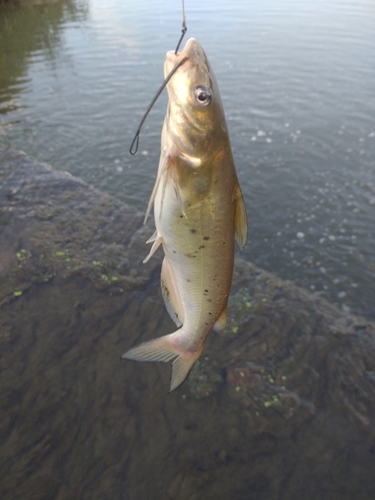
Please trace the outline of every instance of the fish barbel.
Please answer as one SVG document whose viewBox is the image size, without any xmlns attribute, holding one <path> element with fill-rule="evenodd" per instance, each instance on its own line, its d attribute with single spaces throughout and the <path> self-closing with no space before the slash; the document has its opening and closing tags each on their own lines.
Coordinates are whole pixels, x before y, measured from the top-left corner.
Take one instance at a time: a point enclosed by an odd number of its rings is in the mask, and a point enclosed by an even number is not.
<svg viewBox="0 0 375 500">
<path fill-rule="evenodd" d="M 173 333 L 141 344 L 129 350 L 121 357 L 139 361 L 169 361 L 173 359 L 170 392 L 178 387 L 185 379 L 203 350 L 207 336 L 212 328 L 219 331 L 226 327 L 227 303 L 231 285 L 234 259 L 234 244 L 235 238 L 242 250 L 247 238 L 247 220 L 245 207 L 235 168 L 222 104 L 216 79 L 203 49 L 195 39 L 189 39 L 181 53 L 167 52 L 163 73 L 167 76 L 176 65 L 185 59 L 167 85 L 169 100 L 162 132 L 160 161 L 156 181 L 146 214 L 146 219 L 153 203 L 156 231 L 148 242 L 154 242 L 145 263 L 162 244 L 165 255 L 161 273 L 161 288 L 166 308 L 179 329 Z"/>
</svg>

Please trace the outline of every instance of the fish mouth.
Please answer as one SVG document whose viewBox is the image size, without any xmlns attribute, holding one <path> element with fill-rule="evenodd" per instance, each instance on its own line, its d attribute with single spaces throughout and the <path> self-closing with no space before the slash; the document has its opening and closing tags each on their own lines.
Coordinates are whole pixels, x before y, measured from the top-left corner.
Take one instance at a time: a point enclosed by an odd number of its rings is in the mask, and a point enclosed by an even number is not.
<svg viewBox="0 0 375 500">
<path fill-rule="evenodd" d="M 175 51 L 168 51 L 166 55 L 165 66 L 165 77 L 171 72 L 173 68 L 185 58 L 187 58 L 185 62 L 181 64 L 181 68 L 187 71 L 193 67 L 197 62 L 202 60 L 206 60 L 205 54 L 202 48 L 198 42 L 194 38 L 190 38 L 186 43 L 182 51 L 175 54 Z"/>
</svg>

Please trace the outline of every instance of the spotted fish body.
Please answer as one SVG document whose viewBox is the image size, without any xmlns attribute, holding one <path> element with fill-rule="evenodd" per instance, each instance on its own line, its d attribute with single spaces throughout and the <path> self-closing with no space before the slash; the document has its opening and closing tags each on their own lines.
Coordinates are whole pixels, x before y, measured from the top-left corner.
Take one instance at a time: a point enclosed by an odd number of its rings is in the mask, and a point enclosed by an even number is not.
<svg viewBox="0 0 375 500">
<path fill-rule="evenodd" d="M 170 390 L 177 388 L 184 380 L 203 350 L 207 336 L 212 328 L 220 330 L 226 326 L 227 304 L 232 280 L 235 238 L 243 248 L 247 237 L 247 223 L 245 207 L 234 164 L 224 113 L 216 80 L 204 51 L 196 40 L 190 39 L 181 53 L 167 52 L 165 64 L 166 77 L 175 65 L 185 59 L 167 85 L 169 101 L 162 133 L 161 154 L 157 178 L 147 213 L 154 202 L 154 210 L 156 230 L 149 242 L 153 242 L 147 261 L 161 244 L 165 253 L 161 275 L 161 288 L 167 310 L 179 329 L 173 333 L 144 343 L 129 350 L 122 357 L 139 361 L 166 361 L 173 360 Z"/>
</svg>

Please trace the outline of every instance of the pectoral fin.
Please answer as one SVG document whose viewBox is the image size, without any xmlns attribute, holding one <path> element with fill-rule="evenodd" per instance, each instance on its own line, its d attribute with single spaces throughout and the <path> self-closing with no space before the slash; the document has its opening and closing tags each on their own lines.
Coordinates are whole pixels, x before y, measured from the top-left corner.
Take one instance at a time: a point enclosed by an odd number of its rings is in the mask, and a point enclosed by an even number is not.
<svg viewBox="0 0 375 500">
<path fill-rule="evenodd" d="M 178 296 L 177 291 L 170 268 L 168 261 L 164 258 L 162 266 L 161 277 L 161 285 L 162 293 L 166 308 L 172 319 L 178 327 L 182 325 L 184 321 L 183 313 Z"/>
<path fill-rule="evenodd" d="M 168 149 L 163 154 L 160 159 L 157 177 L 155 183 L 149 202 L 147 208 L 145 216 L 144 223 L 145 224 L 152 207 L 157 192 L 160 187 L 161 180 L 164 178 L 163 186 L 162 187 L 163 191 L 165 191 L 165 187 L 166 181 L 165 176 L 168 172 L 168 167 L 171 156 L 170 150 Z"/>
<path fill-rule="evenodd" d="M 245 245 L 247 238 L 247 234 L 248 230 L 247 225 L 247 220 L 246 209 L 241 189 L 238 183 L 234 192 L 235 213 L 234 216 L 235 238 L 239 245 L 242 250 Z"/>
<path fill-rule="evenodd" d="M 160 183 L 161 177 L 160 173 L 159 172 L 152 192 L 147 208 L 144 220 L 144 224 L 146 224 L 146 222 L 152 207 Z"/>
</svg>

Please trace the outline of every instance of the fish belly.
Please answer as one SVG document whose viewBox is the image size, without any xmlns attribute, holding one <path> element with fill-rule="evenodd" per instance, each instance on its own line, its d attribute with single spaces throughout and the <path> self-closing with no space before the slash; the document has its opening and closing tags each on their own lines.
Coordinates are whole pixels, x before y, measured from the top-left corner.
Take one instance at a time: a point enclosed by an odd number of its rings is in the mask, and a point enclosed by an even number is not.
<svg viewBox="0 0 375 500">
<path fill-rule="evenodd" d="M 234 214 L 233 203 L 229 196 L 228 202 L 211 192 L 197 199 L 186 195 L 182 197 L 185 215 L 182 213 L 181 202 L 176 195 L 174 186 L 167 186 L 163 192 L 157 193 L 155 200 L 155 220 L 158 233 L 161 237 L 165 256 L 184 320 L 181 332 L 181 344 L 185 349 L 194 350 L 200 348 L 209 332 L 226 308 L 232 278 L 234 254 Z M 190 199 L 194 198 L 194 204 Z"/>
</svg>

